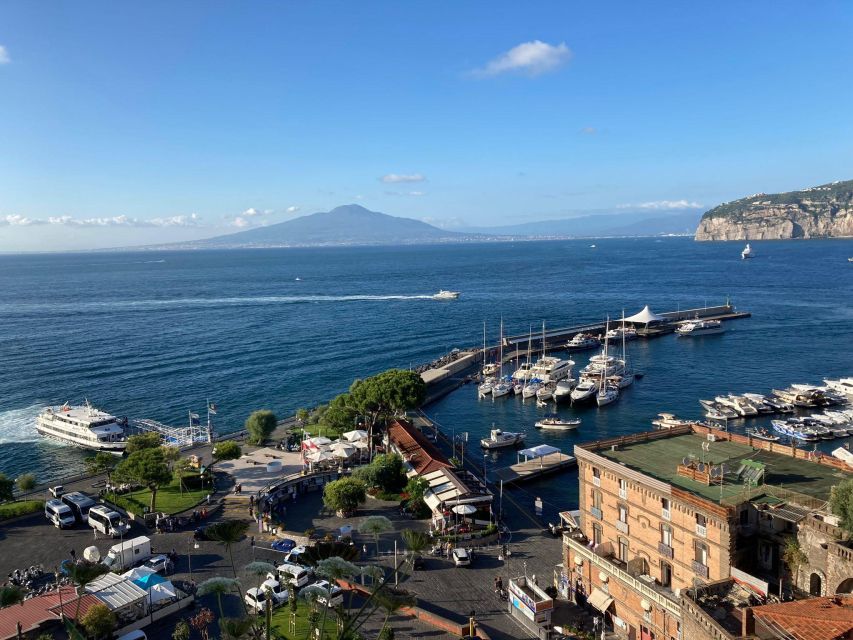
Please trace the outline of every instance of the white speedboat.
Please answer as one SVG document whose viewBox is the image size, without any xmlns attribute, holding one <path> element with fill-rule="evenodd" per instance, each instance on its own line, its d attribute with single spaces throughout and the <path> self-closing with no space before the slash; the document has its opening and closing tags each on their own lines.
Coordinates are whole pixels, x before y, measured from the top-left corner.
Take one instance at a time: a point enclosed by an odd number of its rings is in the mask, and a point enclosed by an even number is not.
<svg viewBox="0 0 853 640">
<path fill-rule="evenodd" d="M 622 389 L 627 387 L 634 383 L 634 375 L 631 371 L 631 373 L 624 373 L 621 375 L 608 376 L 607 380 L 607 384 Z"/>
<path fill-rule="evenodd" d="M 624 369 L 624 361 L 612 356 L 602 353 L 590 357 L 589 362 L 581 371 L 581 375 L 597 377 L 601 376 L 603 371 L 605 376 L 616 375 L 621 375 Z"/>
<path fill-rule="evenodd" d="M 824 379 L 824 383 L 831 389 L 839 393 L 842 393 L 849 396 L 853 396 L 853 377 L 846 377 L 835 380 L 829 379 Z"/>
<path fill-rule="evenodd" d="M 683 426 L 687 426 L 691 424 L 691 421 L 677 418 L 674 414 L 668 413 L 659 413 L 656 419 L 652 420 L 652 424 L 659 429 L 670 429 Z"/>
<path fill-rule="evenodd" d="M 444 290 L 440 290 L 440 291 L 432 296 L 434 300 L 454 300 L 460 298 L 460 292 Z"/>
<path fill-rule="evenodd" d="M 756 428 L 754 429 L 749 429 L 746 431 L 747 435 L 757 439 L 772 442 L 778 442 L 780 439 L 780 437 L 773 434 L 765 428 Z"/>
<path fill-rule="evenodd" d="M 618 327 L 608 331 L 606 337 L 610 340 L 620 340 L 624 338 L 626 340 L 632 340 L 637 339 L 638 335 L 636 330 L 632 327 Z"/>
<path fill-rule="evenodd" d="M 719 334 L 724 332 L 724 328 L 722 324 L 719 320 L 699 320 L 697 319 L 680 324 L 675 331 L 679 336 L 686 337 L 690 337 Z"/>
<path fill-rule="evenodd" d="M 524 386 L 525 385 L 521 382 L 514 382 L 513 387 L 513 389 L 514 395 L 518 395 L 522 394 Z"/>
<path fill-rule="evenodd" d="M 598 387 L 597 383 L 592 378 L 582 378 L 570 395 L 572 403 L 579 403 L 593 399 L 596 394 Z"/>
<path fill-rule="evenodd" d="M 482 371 L 483 376 L 494 376 L 498 374 L 499 370 L 499 365 L 495 363 L 488 363 L 483 366 Z"/>
<path fill-rule="evenodd" d="M 579 418 L 564 419 L 559 417 L 559 415 L 555 413 L 551 413 L 535 423 L 535 427 L 544 430 L 563 430 L 561 431 L 576 429 L 581 423 L 581 419 Z"/>
<path fill-rule="evenodd" d="M 742 259 L 745 260 L 751 258 L 753 253 L 751 247 L 749 243 L 747 243 L 741 254 Z"/>
<path fill-rule="evenodd" d="M 553 396 L 555 401 L 559 402 L 570 398 L 574 382 L 572 378 L 567 378 L 558 382 L 555 388 Z"/>
<path fill-rule="evenodd" d="M 565 346 L 568 351 L 577 351 L 597 348 L 601 343 L 598 338 L 589 334 L 581 333 L 577 333 L 572 339 L 567 342 Z"/>
<path fill-rule="evenodd" d="M 526 436 L 524 432 L 505 432 L 500 429 L 492 429 L 489 438 L 481 439 L 481 446 L 486 449 L 496 449 L 514 446 L 523 442 Z"/>
<path fill-rule="evenodd" d="M 513 372 L 512 376 L 513 380 L 524 383 L 528 381 L 532 377 L 532 370 L 533 366 L 529 361 L 524 363 L 520 364 L 518 368 Z"/>
<path fill-rule="evenodd" d="M 84 405 L 74 405 L 64 404 L 58 407 L 47 407 L 36 417 L 36 431 L 43 436 L 68 444 L 92 450 L 121 454 L 126 446 L 126 420 L 93 408 L 88 402 Z"/>
</svg>

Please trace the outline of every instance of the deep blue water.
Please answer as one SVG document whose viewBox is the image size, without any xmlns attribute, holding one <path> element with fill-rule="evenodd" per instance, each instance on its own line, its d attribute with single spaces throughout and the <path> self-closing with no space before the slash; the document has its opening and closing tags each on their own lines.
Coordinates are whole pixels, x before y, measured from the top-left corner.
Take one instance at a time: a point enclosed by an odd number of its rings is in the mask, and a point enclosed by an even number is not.
<svg viewBox="0 0 853 640">
<path fill-rule="evenodd" d="M 478 401 L 473 387 L 464 387 L 428 410 L 444 425 L 478 440 L 494 423 L 506 429 L 528 429 L 531 445 L 544 440 L 569 451 L 573 442 L 645 429 L 660 410 L 699 417 L 698 398 L 729 392 L 764 391 L 793 382 L 819 382 L 823 376 L 853 375 L 853 263 L 853 241 L 754 242 L 756 259 L 741 262 L 739 243 L 697 243 L 685 238 L 619 239 L 574 241 L 411 247 L 0 256 L 0 471 L 15 475 L 28 468 L 44 479 L 80 469 L 82 452 L 39 440 L 32 422 L 41 405 L 86 399 L 113 413 L 184 425 L 188 410 L 203 411 L 207 397 L 218 403 L 217 430 L 237 430 L 251 410 L 262 407 L 286 414 L 344 391 L 355 377 L 425 362 L 453 348 L 481 344 L 484 319 L 494 341 L 501 315 L 509 333 L 525 333 L 530 325 L 567 325 L 603 319 L 606 314 L 633 313 L 646 304 L 659 311 L 723 303 L 727 296 L 754 317 L 729 323 L 725 335 L 693 339 L 670 336 L 629 345 L 635 366 L 646 374 L 612 406 L 583 411 L 584 424 L 575 434 L 541 435 L 532 429 L 538 409 L 515 398 Z M 552 504 L 572 499 L 577 477 L 568 473 L 526 488 L 527 493 L 547 492 Z M 459 301 L 441 303 L 425 297 L 442 288 L 463 291 Z M 514 455 L 506 452 L 488 465 L 507 464 Z M 581 365 L 589 354 L 575 358 Z"/>
</svg>

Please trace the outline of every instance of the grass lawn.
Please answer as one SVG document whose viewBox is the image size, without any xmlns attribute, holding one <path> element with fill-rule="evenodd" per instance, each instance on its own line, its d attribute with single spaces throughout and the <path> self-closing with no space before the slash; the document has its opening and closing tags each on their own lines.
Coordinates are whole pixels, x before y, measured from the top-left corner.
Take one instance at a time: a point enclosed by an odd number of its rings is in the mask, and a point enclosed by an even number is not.
<svg viewBox="0 0 853 640">
<path fill-rule="evenodd" d="M 177 476 L 169 485 L 160 488 L 157 493 L 155 510 L 169 514 L 178 513 L 189 509 L 203 501 L 210 492 L 209 488 L 189 490 L 185 486 L 182 492 L 179 483 Z M 108 494 L 107 498 L 124 509 L 142 515 L 150 504 L 151 492 L 147 488 L 125 494 Z M 186 474 L 186 478 L 197 478 L 197 474 Z"/>
<path fill-rule="evenodd" d="M 37 512 L 42 510 L 44 506 L 44 501 L 36 500 L 26 500 L 24 501 L 16 501 L 0 504 L 0 520 L 4 520 L 21 516 Z"/>
<path fill-rule="evenodd" d="M 288 640 L 304 640 L 309 635 L 309 626 L 307 618 L 309 607 L 307 603 L 299 600 L 296 615 L 295 633 L 290 630 L 291 613 L 289 604 L 285 604 L 272 614 L 272 632 Z M 336 617 L 333 610 L 329 610 L 326 615 L 325 630 L 325 638 L 333 638 L 337 636 Z M 323 615 L 321 610 L 319 616 Z"/>
</svg>

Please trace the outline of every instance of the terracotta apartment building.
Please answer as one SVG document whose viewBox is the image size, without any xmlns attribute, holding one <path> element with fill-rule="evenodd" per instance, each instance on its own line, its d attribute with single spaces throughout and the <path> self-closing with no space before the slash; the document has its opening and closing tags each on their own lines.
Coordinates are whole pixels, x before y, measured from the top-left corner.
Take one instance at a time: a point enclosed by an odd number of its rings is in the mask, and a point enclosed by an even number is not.
<svg viewBox="0 0 853 640">
<path fill-rule="evenodd" d="M 575 446 L 579 469 L 580 529 L 565 534 L 562 573 L 557 580 L 564 595 L 597 608 L 615 632 L 627 638 L 646 640 L 682 639 L 682 592 L 736 575 L 766 591 L 776 584 L 784 569 L 779 559 L 786 535 L 797 535 L 797 516 L 812 517 L 825 510 L 831 487 L 848 475 L 846 468 L 831 460 L 812 460 L 807 452 L 693 425 Z"/>
</svg>

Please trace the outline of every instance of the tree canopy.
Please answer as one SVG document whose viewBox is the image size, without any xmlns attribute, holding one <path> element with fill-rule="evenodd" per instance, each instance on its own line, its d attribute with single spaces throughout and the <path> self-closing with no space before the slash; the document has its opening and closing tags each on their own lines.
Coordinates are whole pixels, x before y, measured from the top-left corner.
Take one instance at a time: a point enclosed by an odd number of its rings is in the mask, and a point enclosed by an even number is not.
<svg viewBox="0 0 853 640">
<path fill-rule="evenodd" d="M 276 427 L 277 421 L 273 412 L 269 410 L 257 410 L 248 417 L 245 423 L 245 427 L 249 435 L 249 441 L 254 444 L 263 444 L 266 439 L 272 434 Z"/>
<path fill-rule="evenodd" d="M 129 455 L 140 450 L 159 447 L 162 443 L 162 436 L 156 432 L 148 432 L 141 434 L 133 435 L 128 438 L 125 453 Z"/>
<path fill-rule="evenodd" d="M 213 448 L 212 455 L 216 461 L 238 459 L 242 454 L 241 446 L 236 442 L 232 440 L 224 440 L 216 443 Z"/>
<path fill-rule="evenodd" d="M 13 480 L 2 473 L 0 473 L 0 501 L 8 501 L 13 499 L 14 489 L 15 484 Z"/>
<path fill-rule="evenodd" d="M 849 479 L 844 481 L 833 487 L 830 499 L 830 506 L 832 513 L 839 517 L 841 527 L 849 534 L 853 533 L 853 479 Z"/>
<path fill-rule="evenodd" d="M 388 493 L 399 493 L 407 482 L 402 459 L 398 454 L 381 454 L 374 457 L 370 464 L 360 467 L 354 472 L 354 476 L 363 481 L 368 487 L 375 488 Z"/>
<path fill-rule="evenodd" d="M 426 396 L 426 385 L 419 374 L 412 371 L 397 369 L 391 369 L 366 379 L 361 379 L 354 381 L 349 390 L 349 405 L 359 413 L 368 415 L 373 423 L 380 418 L 386 418 L 390 415 L 418 407 L 422 404 Z"/>
<path fill-rule="evenodd" d="M 114 629 L 116 624 L 116 617 L 105 604 L 95 604 L 84 614 L 80 622 L 89 635 L 96 639 L 101 638 L 108 637 Z"/>
<path fill-rule="evenodd" d="M 151 493 L 150 511 L 155 511 L 157 490 L 162 486 L 171 482 L 173 478 L 173 473 L 161 447 L 157 446 L 156 448 L 145 448 L 132 453 L 116 467 L 114 474 L 118 478 L 124 481 L 136 482 L 147 486 Z"/>
<path fill-rule="evenodd" d="M 366 488 L 364 483 L 358 479 L 354 478 L 342 478 L 324 485 L 323 500 L 325 507 L 348 514 L 354 513 L 357 509 L 366 499 Z"/>
<path fill-rule="evenodd" d="M 86 459 L 86 463 L 87 471 L 93 475 L 99 475 L 103 473 L 107 475 L 109 480 L 114 470 L 119 463 L 121 459 L 109 452 L 101 451 L 94 456 Z"/>
<path fill-rule="evenodd" d="M 29 491 L 33 489 L 36 485 L 36 478 L 34 474 L 30 473 L 25 473 L 18 477 L 16 481 L 18 488 L 22 491 Z"/>
</svg>

